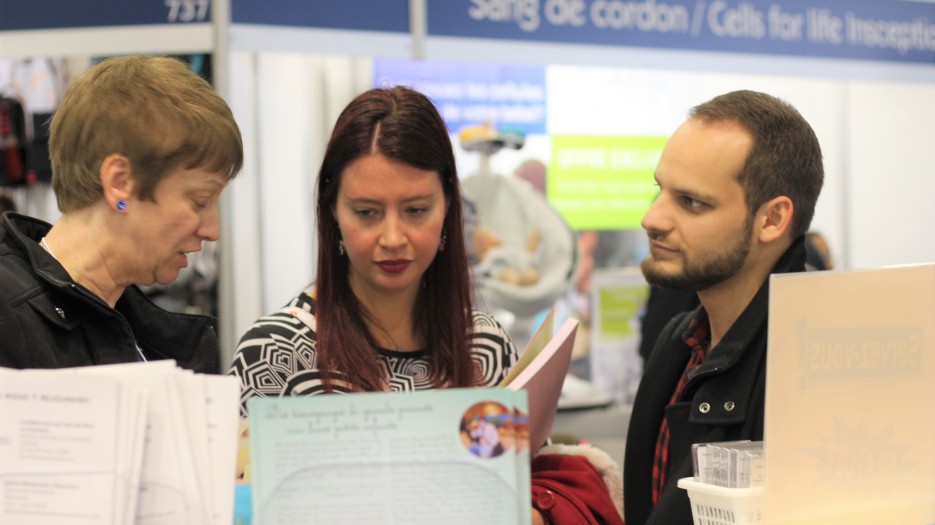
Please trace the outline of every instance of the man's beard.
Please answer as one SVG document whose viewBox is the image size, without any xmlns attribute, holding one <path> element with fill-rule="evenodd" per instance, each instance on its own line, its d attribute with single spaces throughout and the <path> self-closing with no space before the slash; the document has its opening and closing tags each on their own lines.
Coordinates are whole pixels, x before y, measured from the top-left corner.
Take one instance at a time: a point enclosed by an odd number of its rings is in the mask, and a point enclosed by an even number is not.
<svg viewBox="0 0 935 525">
<path fill-rule="evenodd" d="M 658 269 L 652 255 L 643 260 L 641 264 L 641 269 L 647 281 L 652 285 L 684 292 L 698 292 L 709 288 L 725 281 L 738 273 L 742 267 L 750 251 L 751 241 L 749 235 L 749 228 L 744 228 L 737 242 L 729 248 L 713 253 L 704 254 L 699 262 L 695 263 L 683 255 L 683 267 L 681 273 L 675 274 L 666 273 Z"/>
</svg>

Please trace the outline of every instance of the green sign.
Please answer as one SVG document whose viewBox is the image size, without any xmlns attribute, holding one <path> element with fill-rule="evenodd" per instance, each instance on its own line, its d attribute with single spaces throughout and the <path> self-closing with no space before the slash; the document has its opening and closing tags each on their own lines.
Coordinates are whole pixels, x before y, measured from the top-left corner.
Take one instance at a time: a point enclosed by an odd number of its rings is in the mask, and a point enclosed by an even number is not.
<svg viewBox="0 0 935 525">
<path fill-rule="evenodd" d="M 633 320 L 639 309 L 643 307 L 648 295 L 649 289 L 647 284 L 638 285 L 626 284 L 616 285 L 610 284 L 598 288 L 597 294 L 599 303 L 600 327 L 599 340 L 604 341 L 611 341 L 628 338 L 636 334 L 634 327 Z"/>
<path fill-rule="evenodd" d="M 668 136 L 559 135 L 551 135 L 552 151 L 547 180 L 547 198 L 574 230 L 611 230 L 639 228 L 641 220 L 658 191 L 652 174 Z"/>
</svg>

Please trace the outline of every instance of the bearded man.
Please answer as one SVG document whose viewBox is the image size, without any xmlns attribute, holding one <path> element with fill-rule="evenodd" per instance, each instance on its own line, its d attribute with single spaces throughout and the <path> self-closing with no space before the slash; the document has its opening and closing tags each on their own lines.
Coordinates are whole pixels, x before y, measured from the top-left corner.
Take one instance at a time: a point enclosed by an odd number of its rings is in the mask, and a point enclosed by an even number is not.
<svg viewBox="0 0 935 525">
<path fill-rule="evenodd" d="M 721 95 L 692 109 L 688 118 L 667 141 L 654 174 L 660 192 L 641 222 L 649 237 L 649 254 L 640 267 L 651 285 L 697 293 L 701 306 L 673 318 L 660 334 L 647 361 L 634 403 L 628 432 L 624 465 L 624 506 L 627 525 L 689 525 L 693 523 L 688 494 L 676 485 L 679 478 L 692 476 L 691 444 L 763 438 L 769 281 L 770 273 L 805 271 L 806 252 L 804 241 L 823 182 L 822 154 L 814 131 L 794 107 L 772 96 L 752 91 L 738 91 Z"/>
</svg>

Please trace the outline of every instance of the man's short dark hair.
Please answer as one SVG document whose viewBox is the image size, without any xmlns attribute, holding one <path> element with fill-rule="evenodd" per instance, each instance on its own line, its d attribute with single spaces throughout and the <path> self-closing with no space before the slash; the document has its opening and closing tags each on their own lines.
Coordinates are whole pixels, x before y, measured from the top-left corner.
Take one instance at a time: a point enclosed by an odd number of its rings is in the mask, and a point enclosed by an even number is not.
<svg viewBox="0 0 935 525">
<path fill-rule="evenodd" d="M 791 104 L 770 95 L 754 91 L 742 90 L 723 94 L 693 108 L 689 117 L 708 122 L 732 121 L 744 127 L 752 135 L 753 145 L 737 180 L 745 192 L 745 203 L 752 214 L 763 204 L 774 197 L 785 195 L 793 201 L 794 213 L 790 230 L 793 239 L 805 233 L 810 225 L 823 182 L 822 154 L 818 140 L 811 126 Z"/>
</svg>

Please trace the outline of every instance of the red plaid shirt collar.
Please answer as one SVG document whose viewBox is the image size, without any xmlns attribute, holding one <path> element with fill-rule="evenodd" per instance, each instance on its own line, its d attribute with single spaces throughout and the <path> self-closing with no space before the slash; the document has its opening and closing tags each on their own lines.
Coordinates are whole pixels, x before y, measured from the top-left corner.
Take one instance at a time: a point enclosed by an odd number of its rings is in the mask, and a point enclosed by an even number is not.
<svg viewBox="0 0 935 525">
<path fill-rule="evenodd" d="M 704 361 L 707 348 L 710 342 L 710 329 L 707 312 L 702 306 L 690 322 L 688 327 L 681 335 L 683 340 L 690 348 L 691 353 L 684 370 L 670 397 L 669 404 L 676 402 L 690 378 L 693 377 Z M 665 484 L 667 471 L 670 433 L 666 418 L 662 419 L 656 445 L 653 469 L 652 496 L 653 505 L 658 502 Z"/>
<path fill-rule="evenodd" d="M 691 355 L 686 370 L 687 379 L 690 379 L 704 360 L 710 341 L 710 326 L 707 313 L 704 307 L 700 307 L 685 332 L 681 335 L 684 342 L 691 350 Z M 681 384 L 679 390 L 685 385 Z"/>
</svg>

